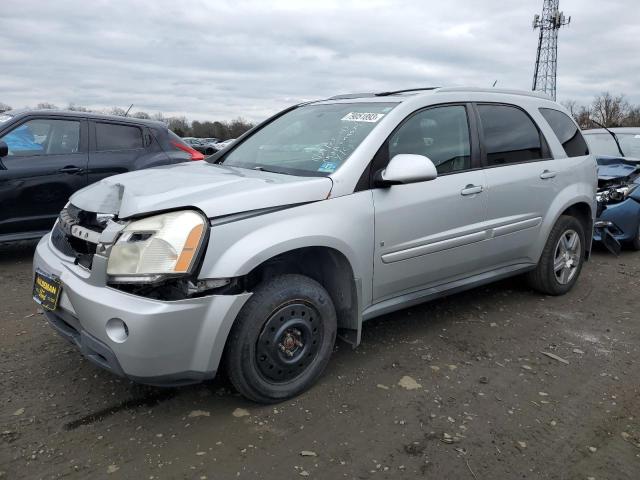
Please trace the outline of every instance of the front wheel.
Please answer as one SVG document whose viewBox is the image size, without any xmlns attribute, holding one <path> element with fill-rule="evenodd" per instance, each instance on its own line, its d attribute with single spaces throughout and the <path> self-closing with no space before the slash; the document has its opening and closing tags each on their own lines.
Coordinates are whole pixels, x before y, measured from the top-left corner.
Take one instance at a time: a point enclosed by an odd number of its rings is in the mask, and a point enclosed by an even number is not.
<svg viewBox="0 0 640 480">
<path fill-rule="evenodd" d="M 306 276 L 287 274 L 266 280 L 258 286 L 239 314 L 229 336 L 225 356 L 227 373 L 235 388 L 243 395 L 251 400 L 262 403 L 273 403 L 285 400 L 301 393 L 310 387 L 320 377 L 328 362 L 336 339 L 337 325 L 335 308 L 327 291 L 316 281 Z"/>
<path fill-rule="evenodd" d="M 639 251 L 640 251 L 640 223 L 635 234 L 635 236 L 631 242 L 631 246 L 634 250 Z"/>
<path fill-rule="evenodd" d="M 582 268 L 584 260 L 586 243 L 583 225 L 575 217 L 563 215 L 558 220 L 554 226 L 548 238 L 536 269 L 528 274 L 529 284 L 536 290 L 549 295 L 561 295 L 567 293 L 575 284 Z"/>
</svg>

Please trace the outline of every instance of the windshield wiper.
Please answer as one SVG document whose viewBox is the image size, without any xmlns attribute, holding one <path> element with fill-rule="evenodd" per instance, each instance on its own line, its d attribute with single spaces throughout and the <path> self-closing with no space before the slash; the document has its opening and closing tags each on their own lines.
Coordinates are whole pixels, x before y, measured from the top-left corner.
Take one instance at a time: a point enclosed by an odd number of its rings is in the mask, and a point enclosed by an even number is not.
<svg viewBox="0 0 640 480">
<path fill-rule="evenodd" d="M 270 173 L 283 174 L 287 175 L 291 175 L 292 174 L 283 171 L 273 170 L 275 169 L 266 168 L 262 166 L 256 166 L 251 169 L 259 171 L 264 171 Z"/>
<path fill-rule="evenodd" d="M 612 131 L 600 123 L 592 119 L 590 119 L 592 122 L 604 129 L 612 136 L 617 146 L 618 150 L 622 157 L 625 157 L 625 155 L 621 148 L 617 135 Z"/>
</svg>

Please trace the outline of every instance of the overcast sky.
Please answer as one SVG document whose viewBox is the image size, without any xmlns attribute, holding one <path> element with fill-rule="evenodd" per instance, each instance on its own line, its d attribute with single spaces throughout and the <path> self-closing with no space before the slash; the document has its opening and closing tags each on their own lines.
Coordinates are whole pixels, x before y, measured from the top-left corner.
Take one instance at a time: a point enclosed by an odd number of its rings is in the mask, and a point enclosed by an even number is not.
<svg viewBox="0 0 640 480">
<path fill-rule="evenodd" d="M 434 85 L 490 86 L 497 79 L 499 87 L 530 89 L 538 34 L 530 28 L 533 15 L 541 12 L 542 0 L 484 0 L 406 1 L 384 0 L 212 1 L 0 0 L 0 101 L 17 108 L 48 101 L 63 107 L 70 102 L 95 108 L 135 105 L 134 110 L 185 115 L 191 119 L 229 119 L 240 116 L 257 121 L 292 103 L 347 92 L 376 91 Z M 573 21 L 561 30 L 559 39 L 558 100 L 574 99 L 585 104 L 598 92 L 624 93 L 633 103 L 640 103 L 640 11 L 637 0 L 561 0 L 560 7 Z"/>
</svg>

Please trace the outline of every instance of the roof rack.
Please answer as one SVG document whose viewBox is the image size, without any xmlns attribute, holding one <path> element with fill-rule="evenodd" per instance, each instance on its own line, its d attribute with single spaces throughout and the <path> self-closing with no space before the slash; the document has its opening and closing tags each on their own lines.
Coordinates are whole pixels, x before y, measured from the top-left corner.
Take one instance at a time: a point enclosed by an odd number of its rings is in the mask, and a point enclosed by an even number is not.
<svg viewBox="0 0 640 480">
<path fill-rule="evenodd" d="M 422 91 L 426 91 L 438 89 L 440 87 L 423 87 L 421 88 L 415 88 L 390 91 L 376 93 L 373 95 L 378 96 L 388 96 L 401 93 L 413 92 Z"/>
<path fill-rule="evenodd" d="M 351 99 L 367 97 L 372 97 L 376 95 L 376 93 L 372 92 L 368 92 L 366 93 L 354 93 L 342 94 L 330 97 L 328 100 Z"/>
<path fill-rule="evenodd" d="M 509 89 L 478 87 L 442 87 L 437 89 L 437 93 L 456 92 L 488 93 L 508 94 L 515 95 L 528 96 L 552 100 L 551 97 L 541 92 L 533 91 Z"/>
</svg>

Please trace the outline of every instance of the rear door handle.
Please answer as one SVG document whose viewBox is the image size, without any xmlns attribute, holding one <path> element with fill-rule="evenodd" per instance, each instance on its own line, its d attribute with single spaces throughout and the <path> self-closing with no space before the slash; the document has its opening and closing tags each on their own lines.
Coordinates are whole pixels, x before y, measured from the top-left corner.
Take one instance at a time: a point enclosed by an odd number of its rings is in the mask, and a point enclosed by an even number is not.
<svg viewBox="0 0 640 480">
<path fill-rule="evenodd" d="M 59 173 L 73 174 L 77 174 L 83 172 L 83 169 L 79 167 L 73 166 L 66 166 L 58 170 Z"/>
<path fill-rule="evenodd" d="M 540 178 L 543 179 L 549 179 L 554 178 L 557 174 L 558 173 L 553 171 L 547 170 L 546 169 L 540 174 Z"/>
<path fill-rule="evenodd" d="M 477 194 L 482 192 L 484 187 L 471 184 L 470 184 L 460 191 L 461 195 L 465 196 Z"/>
</svg>

